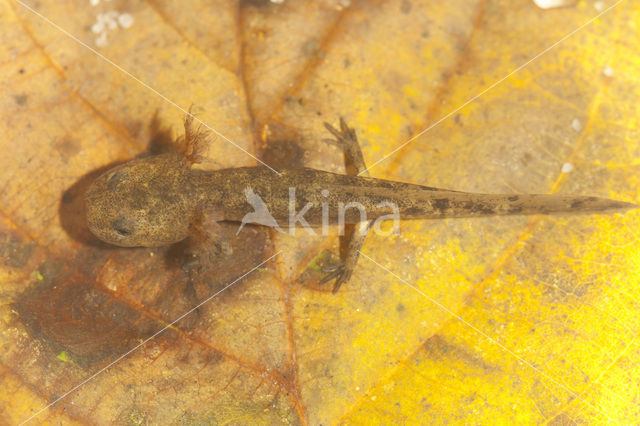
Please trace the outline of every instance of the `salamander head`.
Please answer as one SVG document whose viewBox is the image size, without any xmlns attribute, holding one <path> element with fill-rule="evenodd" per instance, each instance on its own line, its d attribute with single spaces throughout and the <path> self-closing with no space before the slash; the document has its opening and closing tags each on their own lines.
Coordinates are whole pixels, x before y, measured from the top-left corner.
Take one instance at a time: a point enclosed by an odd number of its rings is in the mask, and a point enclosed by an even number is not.
<svg viewBox="0 0 640 426">
<path fill-rule="evenodd" d="M 194 212 L 194 191 L 189 179 L 189 166 L 180 155 L 172 154 L 165 154 L 134 160 L 111 169 L 96 179 L 85 194 L 86 216 L 89 230 L 101 240 L 111 244 L 128 247 L 139 246 L 151 247 L 172 244 L 187 237 Z"/>
</svg>

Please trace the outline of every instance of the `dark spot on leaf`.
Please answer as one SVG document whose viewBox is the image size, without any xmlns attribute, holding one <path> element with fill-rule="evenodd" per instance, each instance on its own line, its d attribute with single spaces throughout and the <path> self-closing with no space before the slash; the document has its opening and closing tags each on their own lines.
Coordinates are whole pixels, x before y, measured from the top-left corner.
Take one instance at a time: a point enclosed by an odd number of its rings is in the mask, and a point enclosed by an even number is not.
<svg viewBox="0 0 640 426">
<path fill-rule="evenodd" d="M 518 201 L 519 197 L 518 195 L 515 195 L 513 196 L 508 197 L 508 200 L 512 202 Z"/>
<path fill-rule="evenodd" d="M 83 365 L 91 365 L 103 359 L 119 355 L 138 344 L 140 340 L 145 338 L 162 328 L 161 324 L 143 316 L 128 306 L 116 300 L 109 294 L 96 289 L 79 277 L 57 272 L 51 280 L 46 280 L 24 292 L 13 306 L 32 337 L 39 340 L 50 349 L 53 356 L 63 351 L 71 355 L 73 359 Z"/>
<path fill-rule="evenodd" d="M 26 103 L 28 97 L 27 95 L 23 93 L 24 94 L 14 95 L 14 99 L 17 105 L 22 106 L 24 106 Z"/>
<path fill-rule="evenodd" d="M 80 143 L 75 139 L 70 137 L 66 137 L 53 143 L 63 159 L 67 159 L 67 158 L 77 154 L 80 151 L 81 147 Z"/>
<path fill-rule="evenodd" d="M 409 14 L 411 12 L 412 6 L 411 2 L 407 0 L 404 0 L 401 5 L 401 12 L 405 14 Z"/>
</svg>

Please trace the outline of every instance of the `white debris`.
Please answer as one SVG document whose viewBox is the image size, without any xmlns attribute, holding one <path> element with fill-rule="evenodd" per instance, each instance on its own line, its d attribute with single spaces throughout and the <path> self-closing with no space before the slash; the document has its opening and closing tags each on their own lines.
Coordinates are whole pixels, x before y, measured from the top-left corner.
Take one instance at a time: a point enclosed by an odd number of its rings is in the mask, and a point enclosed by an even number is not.
<svg viewBox="0 0 640 426">
<path fill-rule="evenodd" d="M 91 31 L 99 36 L 95 40 L 96 46 L 105 46 L 107 43 L 107 34 L 111 31 L 117 30 L 119 27 L 124 29 L 129 28 L 133 25 L 134 19 L 132 15 L 128 13 L 121 13 L 113 10 L 102 13 L 98 13 L 96 16 L 96 22 L 91 27 Z"/>
<path fill-rule="evenodd" d="M 583 129 L 582 124 L 578 118 L 574 118 L 572 121 L 571 125 L 574 131 L 579 132 Z"/>
<path fill-rule="evenodd" d="M 107 35 L 106 31 L 104 32 L 102 32 L 95 40 L 95 44 L 100 47 L 106 46 L 107 42 L 106 33 Z"/>
<path fill-rule="evenodd" d="M 533 0 L 535 4 L 539 7 L 543 9 L 549 9 L 569 6 L 573 5 L 576 1 L 574 0 Z"/>
<path fill-rule="evenodd" d="M 608 66 L 604 68 L 603 73 L 606 77 L 612 77 L 614 73 L 614 71 L 612 67 Z"/>
<path fill-rule="evenodd" d="M 118 23 L 120 27 L 125 29 L 131 27 L 131 24 L 132 26 L 134 20 L 131 14 L 127 13 L 123 13 L 118 16 Z"/>
<path fill-rule="evenodd" d="M 104 30 L 104 26 L 102 22 L 97 22 L 93 24 L 91 28 L 92 32 L 98 34 L 102 33 Z"/>
<path fill-rule="evenodd" d="M 277 4 L 281 4 L 285 1 L 283 0 L 270 0 L 272 4 L 273 3 Z"/>
<path fill-rule="evenodd" d="M 593 3 L 595 9 L 599 12 L 600 12 L 603 10 L 604 10 L 605 5 L 604 1 L 597 1 Z"/>
<path fill-rule="evenodd" d="M 569 173 L 573 171 L 574 169 L 574 168 L 573 164 L 567 162 L 563 164 L 562 169 L 561 168 L 562 173 Z"/>
</svg>

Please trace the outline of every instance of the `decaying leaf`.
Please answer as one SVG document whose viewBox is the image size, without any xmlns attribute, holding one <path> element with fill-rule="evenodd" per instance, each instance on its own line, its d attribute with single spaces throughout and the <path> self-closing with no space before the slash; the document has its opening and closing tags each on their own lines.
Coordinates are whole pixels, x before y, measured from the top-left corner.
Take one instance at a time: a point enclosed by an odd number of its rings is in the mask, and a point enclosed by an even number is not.
<svg viewBox="0 0 640 426">
<path fill-rule="evenodd" d="M 640 146 L 638 124 L 638 9 L 634 2 L 580 2 L 565 8 L 542 10 L 529 0 L 376 1 L 79 1 L 72 3 L 0 0 L 2 190 L 0 194 L 1 371 L 0 422 L 17 423 L 26 420 L 71 423 L 353 424 L 376 423 L 634 422 L 640 414 L 637 398 L 640 271 L 638 214 L 567 217 L 496 218 L 403 223 L 399 237 L 369 237 L 356 273 L 337 295 L 313 282 L 318 265 L 336 253 L 336 239 L 308 235 L 300 229 L 295 237 L 248 226 L 237 237 L 235 224 L 223 224 L 205 255 L 191 250 L 190 242 L 163 249 L 124 249 L 101 244 L 85 229 L 82 197 L 85 189 L 102 170 L 179 136 L 184 112 L 192 104 L 198 118 L 235 144 L 215 135 L 203 167 L 218 168 L 256 164 L 240 147 L 276 167 L 300 165 L 341 172 L 341 153 L 327 142 L 323 122 L 345 117 L 358 131 L 372 176 L 468 191 L 580 193 L 638 202 Z M 212 299 L 171 326 L 176 319 L 219 291 Z M 546 49 L 589 21 L 587 25 L 551 49 Z M 237 280 L 277 252 L 276 258 Z M 426 128 L 427 132 L 384 158 Z M 206 268 L 195 267 L 206 255 Z"/>
</svg>

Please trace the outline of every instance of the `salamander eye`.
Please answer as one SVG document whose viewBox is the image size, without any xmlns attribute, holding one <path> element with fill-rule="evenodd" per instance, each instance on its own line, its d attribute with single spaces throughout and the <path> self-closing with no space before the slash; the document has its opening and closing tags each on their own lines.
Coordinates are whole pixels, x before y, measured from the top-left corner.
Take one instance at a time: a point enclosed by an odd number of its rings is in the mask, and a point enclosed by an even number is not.
<svg viewBox="0 0 640 426">
<path fill-rule="evenodd" d="M 112 222 L 112 227 L 115 232 L 122 237 L 126 237 L 131 235 L 134 231 L 134 227 L 132 222 L 126 218 L 121 216 Z"/>
</svg>

